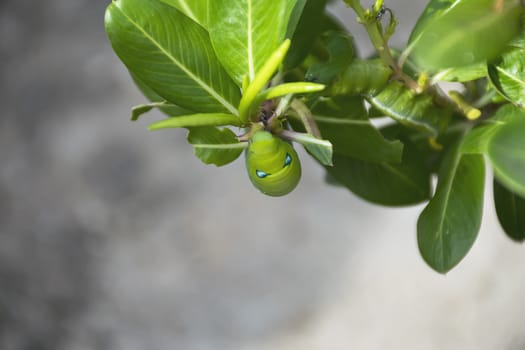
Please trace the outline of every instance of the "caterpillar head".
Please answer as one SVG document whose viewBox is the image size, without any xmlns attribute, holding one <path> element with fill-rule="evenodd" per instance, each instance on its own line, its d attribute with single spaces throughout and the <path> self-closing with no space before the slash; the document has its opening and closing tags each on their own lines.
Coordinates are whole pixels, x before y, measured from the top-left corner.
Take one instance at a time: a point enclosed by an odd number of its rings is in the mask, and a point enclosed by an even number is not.
<svg viewBox="0 0 525 350">
<path fill-rule="evenodd" d="M 254 186 L 263 193 L 272 196 L 282 196 L 291 192 L 298 185 L 301 175 L 301 166 L 296 152 L 291 144 L 281 139 L 266 131 L 258 131 L 252 138 L 246 152 L 246 165 L 249 177 Z"/>
</svg>

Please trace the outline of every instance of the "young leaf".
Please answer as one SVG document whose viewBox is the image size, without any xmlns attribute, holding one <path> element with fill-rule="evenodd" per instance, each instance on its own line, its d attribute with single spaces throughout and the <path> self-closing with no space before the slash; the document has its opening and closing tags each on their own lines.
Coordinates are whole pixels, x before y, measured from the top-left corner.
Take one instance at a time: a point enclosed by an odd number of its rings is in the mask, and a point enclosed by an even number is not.
<svg viewBox="0 0 525 350">
<path fill-rule="evenodd" d="M 259 102 L 256 97 L 265 86 L 273 75 L 277 70 L 282 62 L 290 46 L 290 40 L 286 39 L 270 56 L 268 59 L 263 65 L 260 70 L 258 70 L 253 80 L 244 88 L 246 80 L 243 83 L 243 94 L 239 106 L 239 115 L 242 121 L 244 122 L 248 121 L 253 109 L 256 107 Z"/>
<path fill-rule="evenodd" d="M 525 106 L 525 50 L 521 49 L 515 49 L 503 55 L 500 62 L 488 65 L 488 70 L 490 81 L 499 93 L 509 101 L 519 106 Z"/>
<path fill-rule="evenodd" d="M 255 75 L 274 51 L 285 38 L 289 19 L 297 0 L 211 0 L 208 4 L 208 28 L 215 51 L 224 67 L 237 84 L 241 86 L 244 76 L 248 75 L 250 82 L 254 79 Z"/>
<path fill-rule="evenodd" d="M 398 141 L 388 141 L 383 136 L 370 122 L 367 117 L 366 110 L 364 106 L 363 99 L 359 97 L 349 97 L 322 101 L 313 108 L 312 112 L 323 137 L 331 141 L 334 147 L 334 152 L 338 154 L 348 156 L 367 161 L 376 162 L 400 162 L 402 157 L 403 147 L 402 143 Z"/>
<path fill-rule="evenodd" d="M 107 7 L 105 19 L 106 30 L 114 50 L 130 71 L 165 100 L 182 107 L 200 112 L 223 112 L 237 114 L 237 108 L 240 98 L 240 91 L 218 62 L 210 42 L 208 34 L 203 28 L 174 8 L 155 0 L 115 0 Z"/>
<path fill-rule="evenodd" d="M 215 164 L 216 166 L 220 166 L 228 164 L 238 158 L 242 152 L 248 145 L 247 143 L 240 143 L 234 133 L 228 129 L 219 129 L 215 127 L 195 127 L 190 129 L 187 138 L 188 142 L 193 145 L 195 154 L 198 158 L 206 164 Z"/>
<path fill-rule="evenodd" d="M 377 95 L 368 97 L 368 100 L 376 109 L 400 123 L 409 127 L 426 132 L 435 136 L 447 125 L 451 117 L 451 111 L 444 108 L 439 109 L 433 105 L 431 96 L 424 94 L 416 94 L 399 82 L 391 83 Z"/>
<path fill-rule="evenodd" d="M 374 203 L 389 206 L 403 206 L 416 204 L 429 199 L 430 195 L 430 174 L 422 158 L 412 144 L 408 143 L 405 147 L 402 162 L 398 164 L 384 162 L 378 163 L 369 162 L 337 154 L 334 155 L 334 166 L 326 168 L 328 174 L 351 191 L 364 199 Z"/>
<path fill-rule="evenodd" d="M 437 272 L 446 273 L 462 260 L 468 252 L 476 239 L 481 223 L 483 203 L 484 179 L 485 168 L 483 156 L 474 154 L 470 155 L 462 155 L 458 144 L 451 147 L 441 166 L 436 192 L 419 217 L 417 225 L 417 233 L 419 249 L 424 260 Z"/>
<path fill-rule="evenodd" d="M 147 128 L 151 131 L 169 128 L 183 128 L 207 126 L 240 126 L 241 124 L 238 117 L 230 114 L 220 113 L 206 113 L 204 114 L 194 114 L 174 117 L 162 120 L 152 124 Z"/>
<path fill-rule="evenodd" d="M 421 25 L 417 25 L 415 33 L 411 37 L 409 48 L 415 61 L 420 67 L 433 71 L 445 68 L 470 65 L 487 60 L 493 59 L 500 55 L 511 40 L 518 35 L 521 29 L 521 22 L 523 10 L 520 0 L 464 0 L 450 1 L 434 0 L 428 5 L 437 7 L 441 3 L 449 6 L 436 11 L 431 15 L 425 13 L 421 20 L 425 22 Z"/>
<path fill-rule="evenodd" d="M 494 179 L 494 197 L 496 212 L 500 223 L 506 234 L 512 239 L 519 242 L 523 242 L 525 239 L 525 197 L 521 197 L 505 188 L 500 182 Z"/>
<path fill-rule="evenodd" d="M 190 18 L 205 28 L 207 27 L 207 8 L 208 0 L 159 0 L 176 8 Z"/>
<path fill-rule="evenodd" d="M 266 100 L 273 99 L 284 96 L 290 94 L 305 94 L 317 92 L 321 91 L 326 88 L 324 85 L 320 84 L 304 82 L 296 82 L 292 83 L 286 83 L 277 85 L 267 89 L 259 93 L 256 97 L 254 104 L 257 105 L 261 103 Z"/>
<path fill-rule="evenodd" d="M 510 122 L 502 126 L 495 132 L 488 145 L 488 156 L 494 169 L 497 179 L 510 190 L 525 198 L 525 118 L 521 118 Z"/>
</svg>

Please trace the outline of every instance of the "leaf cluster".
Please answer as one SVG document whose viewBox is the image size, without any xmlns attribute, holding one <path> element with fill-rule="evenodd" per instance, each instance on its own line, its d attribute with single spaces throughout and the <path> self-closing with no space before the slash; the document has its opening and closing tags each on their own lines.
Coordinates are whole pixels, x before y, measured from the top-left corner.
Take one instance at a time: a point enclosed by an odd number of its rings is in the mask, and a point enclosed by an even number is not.
<svg viewBox="0 0 525 350">
<path fill-rule="evenodd" d="M 389 47 L 389 39 L 396 27 L 395 9 L 387 8 L 383 0 L 377 0 L 371 8 L 364 8 L 359 0 L 343 0 L 356 14 L 376 50 L 374 57 L 359 57 L 351 34 L 326 12 L 327 0 L 113 0 L 106 10 L 105 27 L 113 49 L 128 69 L 138 87 L 149 101 L 132 109 L 132 121 L 157 107 L 168 117 L 152 123 L 150 129 L 188 128 L 188 142 L 195 148 L 195 155 L 205 163 L 221 166 L 233 161 L 252 144 L 252 136 L 263 130 L 287 142 L 299 143 L 325 168 L 329 182 L 346 188 L 363 199 L 380 205 L 399 206 L 427 203 L 417 221 L 417 239 L 422 258 L 440 274 L 449 271 L 463 259 L 475 242 L 482 220 L 487 163 L 492 169 L 495 206 L 503 230 L 515 241 L 525 241 L 525 9 L 521 0 L 431 0 L 415 25 L 405 48 L 396 50 Z M 445 92 L 442 82 L 456 82 L 458 89 Z"/>
</svg>

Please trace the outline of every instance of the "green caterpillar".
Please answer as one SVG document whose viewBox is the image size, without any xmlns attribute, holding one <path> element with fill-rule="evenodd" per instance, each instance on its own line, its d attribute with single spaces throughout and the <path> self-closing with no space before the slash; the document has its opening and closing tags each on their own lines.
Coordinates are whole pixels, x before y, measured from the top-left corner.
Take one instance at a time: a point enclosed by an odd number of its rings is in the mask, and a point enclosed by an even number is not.
<svg viewBox="0 0 525 350">
<path fill-rule="evenodd" d="M 255 187 L 265 194 L 272 196 L 282 196 L 291 192 L 297 185 L 301 176 L 301 167 L 298 156 L 291 144 L 277 137 L 266 131 L 258 131 L 251 139 L 248 147 L 246 151 L 246 167 L 251 181 Z"/>
</svg>

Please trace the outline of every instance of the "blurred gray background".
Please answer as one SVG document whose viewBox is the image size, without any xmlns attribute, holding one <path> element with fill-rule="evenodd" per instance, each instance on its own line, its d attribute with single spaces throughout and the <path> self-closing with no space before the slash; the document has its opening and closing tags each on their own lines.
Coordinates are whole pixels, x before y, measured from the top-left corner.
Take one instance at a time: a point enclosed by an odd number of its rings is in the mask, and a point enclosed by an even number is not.
<svg viewBox="0 0 525 350">
<path fill-rule="evenodd" d="M 160 115 L 154 114 L 137 123 L 129 122 L 129 107 L 145 101 L 110 48 L 103 29 L 103 11 L 109 0 L 0 0 L 0 350 L 212 350 L 241 349 L 265 350 L 414 349 L 490 349 L 525 350 L 525 247 L 508 240 L 497 225 L 489 189 L 481 235 L 464 261 L 445 277 L 426 267 L 416 248 L 415 223 L 422 206 L 400 209 L 383 208 L 365 203 L 345 190 L 324 185 L 322 169 L 302 154 L 304 175 L 298 190 L 279 200 L 258 194 L 248 181 L 242 160 L 223 168 L 202 165 L 193 155 L 192 148 L 185 143 L 185 131 L 147 132 L 146 125 Z M 425 1 L 392 0 L 386 4 L 399 16 L 399 29 L 392 42 L 402 47 Z M 370 47 L 352 12 L 340 4 L 331 9 L 354 31 L 362 53 L 370 53 Z"/>
</svg>

